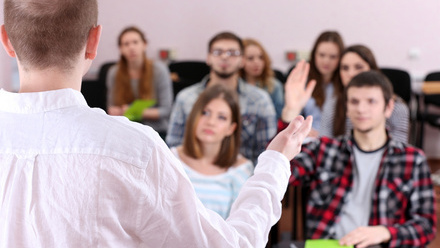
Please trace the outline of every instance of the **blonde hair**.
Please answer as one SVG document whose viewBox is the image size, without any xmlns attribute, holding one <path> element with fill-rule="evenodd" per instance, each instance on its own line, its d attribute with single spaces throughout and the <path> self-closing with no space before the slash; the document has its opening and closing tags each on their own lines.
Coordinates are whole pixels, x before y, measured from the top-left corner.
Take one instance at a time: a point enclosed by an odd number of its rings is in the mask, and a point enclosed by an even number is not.
<svg viewBox="0 0 440 248">
<path fill-rule="evenodd" d="M 263 59 L 264 63 L 264 67 L 262 72 L 258 79 L 261 83 L 261 87 L 267 89 L 271 94 L 274 88 L 274 84 L 273 79 L 274 73 L 271 67 L 271 62 L 270 58 L 268 54 L 261 44 L 257 40 L 248 38 L 243 40 L 244 48 L 245 51 L 247 46 L 251 46 L 253 45 L 258 47 L 262 52 Z M 240 71 L 240 73 L 241 77 L 245 79 L 246 75 L 244 68 L 243 67 Z"/>
</svg>

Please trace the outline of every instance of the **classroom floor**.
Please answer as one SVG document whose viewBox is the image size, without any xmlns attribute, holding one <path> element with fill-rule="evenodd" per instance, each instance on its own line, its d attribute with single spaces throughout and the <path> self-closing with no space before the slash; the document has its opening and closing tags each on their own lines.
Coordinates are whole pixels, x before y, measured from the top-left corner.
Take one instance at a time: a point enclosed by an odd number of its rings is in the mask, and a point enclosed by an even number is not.
<svg viewBox="0 0 440 248">
<path fill-rule="evenodd" d="M 283 202 L 283 210 L 281 218 L 278 224 L 279 226 L 279 235 L 278 240 L 280 241 L 284 239 L 292 237 L 292 231 L 293 223 L 292 219 L 293 209 L 293 192 L 291 189 L 289 192 L 290 196 L 288 197 L 289 201 L 286 208 L 286 202 Z M 436 189 L 437 205 L 437 217 L 438 221 L 437 228 L 437 233 L 436 237 L 432 243 L 427 248 L 436 248 L 440 247 L 440 191 L 440 187 Z M 440 159 L 428 159 L 428 163 L 431 168 L 431 172 L 433 173 L 440 170 Z M 304 235 L 301 230 L 296 230 L 296 235 Z"/>
</svg>

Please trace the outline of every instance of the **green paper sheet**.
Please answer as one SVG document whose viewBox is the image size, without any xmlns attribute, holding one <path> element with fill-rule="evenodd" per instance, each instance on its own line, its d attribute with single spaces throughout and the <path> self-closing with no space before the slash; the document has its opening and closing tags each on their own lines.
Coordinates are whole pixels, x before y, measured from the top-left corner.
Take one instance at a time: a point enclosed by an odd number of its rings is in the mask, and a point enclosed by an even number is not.
<svg viewBox="0 0 440 248">
<path fill-rule="evenodd" d="M 141 121 L 142 119 L 142 114 L 144 109 L 154 106 L 156 103 L 156 101 L 154 100 L 143 100 L 137 99 L 139 100 L 135 100 L 126 111 L 124 114 L 129 120 L 134 121 Z"/>
<path fill-rule="evenodd" d="M 339 245 L 339 241 L 337 240 L 330 240 L 318 239 L 316 240 L 306 240 L 305 244 L 305 248 L 354 248 L 354 246 L 343 246 Z"/>
</svg>

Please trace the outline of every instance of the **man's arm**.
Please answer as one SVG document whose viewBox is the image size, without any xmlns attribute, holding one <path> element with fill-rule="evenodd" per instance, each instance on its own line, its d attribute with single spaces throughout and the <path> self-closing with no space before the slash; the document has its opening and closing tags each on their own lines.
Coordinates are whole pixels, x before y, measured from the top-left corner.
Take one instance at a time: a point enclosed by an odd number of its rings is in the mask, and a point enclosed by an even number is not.
<svg viewBox="0 0 440 248">
<path fill-rule="evenodd" d="M 413 170 L 412 172 L 413 188 L 411 192 L 407 214 L 410 219 L 401 225 L 396 225 L 387 227 L 391 234 L 390 247 L 423 247 L 433 240 L 436 232 L 436 222 L 435 205 L 433 189 L 430 172 L 425 156 L 418 152 L 410 155 L 415 157 Z"/>
<path fill-rule="evenodd" d="M 299 152 L 302 141 L 311 128 L 312 117 L 303 122 L 301 118 L 296 118 L 287 129 L 276 136 L 264 153 L 260 157 L 253 176 L 246 182 L 232 207 L 229 218 L 225 221 L 216 213 L 205 208 L 197 198 L 190 182 L 178 161 L 171 153 L 163 142 L 158 142 L 149 165 L 145 174 L 145 196 L 140 205 L 137 218 L 137 232 L 141 241 L 151 246 L 164 247 L 178 246 L 189 247 L 265 247 L 270 227 L 277 222 L 281 214 L 281 201 L 284 195 L 290 173 L 288 161 Z"/>
</svg>

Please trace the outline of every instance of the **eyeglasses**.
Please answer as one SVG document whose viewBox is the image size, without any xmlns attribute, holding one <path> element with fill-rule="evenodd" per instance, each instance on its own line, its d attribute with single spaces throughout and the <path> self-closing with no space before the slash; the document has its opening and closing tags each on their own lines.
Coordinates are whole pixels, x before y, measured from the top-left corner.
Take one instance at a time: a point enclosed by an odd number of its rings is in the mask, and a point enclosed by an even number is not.
<svg viewBox="0 0 440 248">
<path fill-rule="evenodd" d="M 216 57 L 219 57 L 223 55 L 224 53 L 226 56 L 227 57 L 237 57 L 241 55 L 241 51 L 240 50 L 236 50 L 232 49 L 228 50 L 215 49 L 211 50 L 211 54 Z"/>
</svg>

